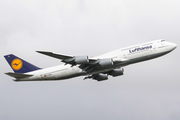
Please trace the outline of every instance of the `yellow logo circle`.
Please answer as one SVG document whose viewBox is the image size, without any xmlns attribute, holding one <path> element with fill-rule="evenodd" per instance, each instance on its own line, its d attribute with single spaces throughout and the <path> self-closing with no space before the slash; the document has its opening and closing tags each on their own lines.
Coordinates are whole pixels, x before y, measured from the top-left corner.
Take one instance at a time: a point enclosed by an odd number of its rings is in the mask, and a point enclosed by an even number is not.
<svg viewBox="0 0 180 120">
<path fill-rule="evenodd" d="M 20 70 L 22 68 L 23 64 L 23 62 L 19 59 L 14 59 L 11 63 L 12 68 L 15 70 Z"/>
</svg>

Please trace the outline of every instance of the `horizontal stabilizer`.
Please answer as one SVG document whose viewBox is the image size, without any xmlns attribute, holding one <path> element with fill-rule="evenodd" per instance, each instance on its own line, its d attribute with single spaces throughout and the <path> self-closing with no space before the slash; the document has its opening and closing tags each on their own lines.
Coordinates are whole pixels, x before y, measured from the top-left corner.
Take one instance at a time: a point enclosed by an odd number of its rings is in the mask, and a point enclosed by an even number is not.
<svg viewBox="0 0 180 120">
<path fill-rule="evenodd" d="M 34 75 L 27 74 L 17 73 L 7 72 L 9 73 L 4 73 L 12 77 L 17 78 L 23 78 L 32 76 Z"/>
</svg>

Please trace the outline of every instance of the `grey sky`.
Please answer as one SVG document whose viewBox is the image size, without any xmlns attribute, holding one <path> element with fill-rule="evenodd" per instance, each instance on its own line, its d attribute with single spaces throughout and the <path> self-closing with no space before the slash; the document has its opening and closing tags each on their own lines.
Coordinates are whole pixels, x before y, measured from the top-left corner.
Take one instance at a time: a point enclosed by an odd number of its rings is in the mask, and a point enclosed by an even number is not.
<svg viewBox="0 0 180 120">
<path fill-rule="evenodd" d="M 120 77 L 110 77 L 108 81 L 99 82 L 91 80 L 83 81 L 81 77 L 71 79 L 62 81 L 34 82 L 13 82 L 10 77 L 3 74 L 12 70 L 2 56 L 12 53 L 38 66 L 43 68 L 62 64 L 59 60 L 42 55 L 35 52 L 37 50 L 43 50 L 56 52 L 64 54 L 75 55 L 84 55 L 95 56 L 120 48 L 140 43 L 163 38 L 163 39 L 180 45 L 180 6 L 180 0 L 174 0 L 109 0 L 53 0 L 49 1 L 43 0 L 8 0 L 4 1 L 0 1 L 0 47 L 1 61 L 0 100 L 0 120 L 30 120 L 34 119 L 53 120 L 77 120 L 121 120 L 180 120 L 180 100 L 179 61 L 179 48 L 167 55 L 157 59 L 125 67 L 125 75 Z"/>
</svg>

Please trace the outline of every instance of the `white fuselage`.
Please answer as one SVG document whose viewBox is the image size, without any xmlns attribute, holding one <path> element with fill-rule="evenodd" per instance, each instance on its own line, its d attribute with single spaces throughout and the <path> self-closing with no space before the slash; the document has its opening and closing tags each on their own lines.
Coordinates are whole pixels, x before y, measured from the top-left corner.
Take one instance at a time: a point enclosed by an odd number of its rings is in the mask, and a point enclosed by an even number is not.
<svg viewBox="0 0 180 120">
<path fill-rule="evenodd" d="M 74 66 L 68 65 L 60 65 L 53 67 L 38 70 L 36 71 L 26 73 L 34 76 L 28 77 L 29 78 L 14 79 L 16 81 L 30 81 L 35 80 L 33 81 L 50 80 L 60 80 L 75 77 L 85 75 L 96 74 L 107 71 L 117 68 L 126 66 L 127 65 L 143 61 L 155 58 L 166 54 L 170 52 L 175 49 L 177 45 L 173 43 L 167 42 L 163 40 L 155 40 L 157 41 L 153 41 L 145 43 L 132 46 L 120 49 L 92 58 L 93 59 L 100 59 L 111 58 L 114 60 L 127 61 L 121 63 L 106 67 L 97 69 L 88 73 L 84 73 L 78 66 L 79 65 Z"/>
</svg>

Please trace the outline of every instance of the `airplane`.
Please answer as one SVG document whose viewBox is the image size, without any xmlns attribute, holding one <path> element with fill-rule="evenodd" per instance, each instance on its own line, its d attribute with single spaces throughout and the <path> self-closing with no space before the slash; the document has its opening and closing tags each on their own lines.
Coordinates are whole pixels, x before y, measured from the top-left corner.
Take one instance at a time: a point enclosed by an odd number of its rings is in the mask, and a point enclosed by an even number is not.
<svg viewBox="0 0 180 120">
<path fill-rule="evenodd" d="M 89 58 L 88 56 L 78 56 L 64 55 L 51 52 L 41 51 L 35 51 L 37 52 L 54 58 L 59 59 L 66 64 L 55 66 L 56 67 L 44 68 L 40 68 L 18 57 L 12 54 L 6 55 L 4 56 L 7 61 L 11 67 L 13 69 L 14 73 L 12 72 L 4 73 L 12 77 L 14 81 L 39 81 L 58 80 L 62 80 L 80 76 L 84 76 L 84 79 L 91 79 L 99 81 L 102 81 L 107 80 L 109 75 L 114 77 L 123 75 L 124 73 L 124 67 L 128 65 L 148 60 L 156 58 L 164 55 L 174 50 L 177 46 L 176 44 L 169 42 L 168 42 L 163 39 L 159 39 L 161 40 L 157 40 L 144 43 L 120 49 L 110 52 L 104 54 L 99 56 Z"/>
</svg>

